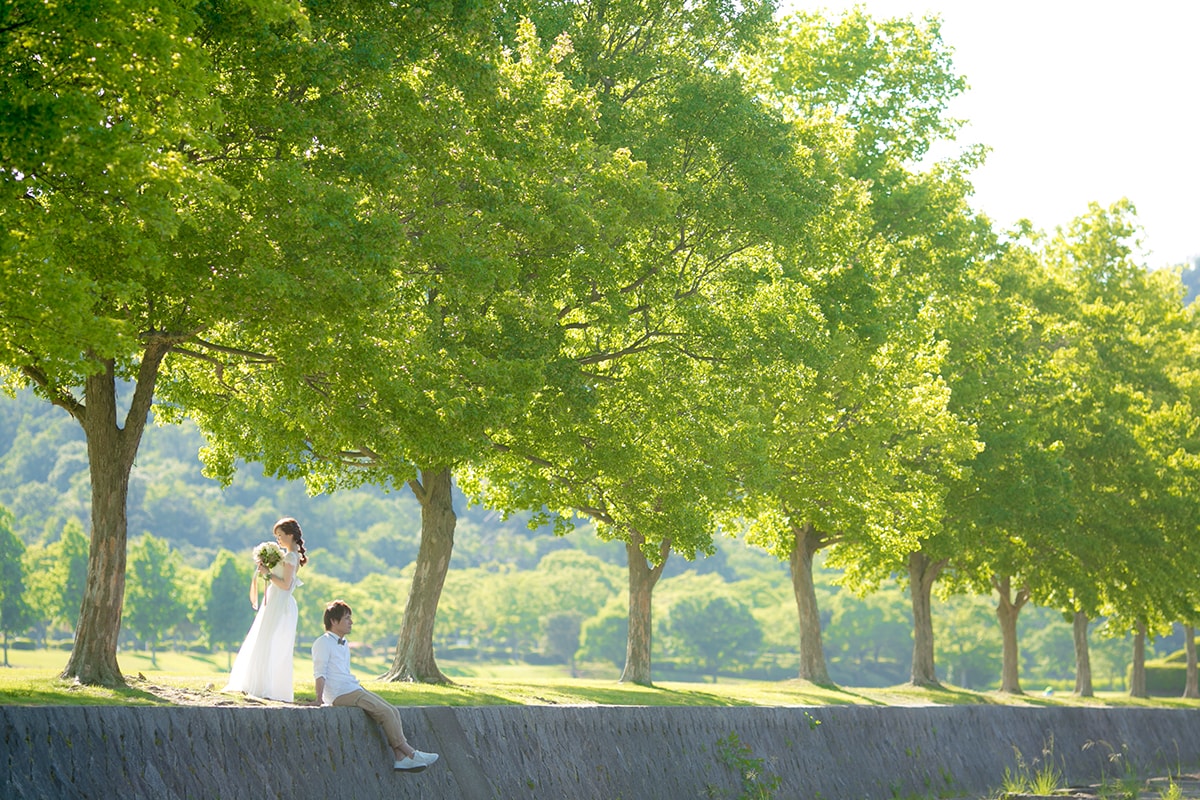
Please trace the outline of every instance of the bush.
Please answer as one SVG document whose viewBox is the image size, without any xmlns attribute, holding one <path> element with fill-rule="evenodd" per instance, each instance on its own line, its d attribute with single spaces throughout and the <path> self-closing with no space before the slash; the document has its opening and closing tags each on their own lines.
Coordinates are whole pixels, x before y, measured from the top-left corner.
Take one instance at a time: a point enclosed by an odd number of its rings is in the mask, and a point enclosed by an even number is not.
<svg viewBox="0 0 1200 800">
<path fill-rule="evenodd" d="M 1146 684 L 1147 694 L 1151 696 L 1162 696 L 1177 697 L 1182 696 L 1186 685 L 1186 663 L 1169 662 L 1165 660 L 1157 660 L 1145 664 Z"/>
<path fill-rule="evenodd" d="M 9 647 L 14 650 L 27 650 L 29 651 L 37 649 L 35 642 L 29 639 L 16 639 L 10 643 Z"/>
<path fill-rule="evenodd" d="M 1178 697 L 1182 696 L 1186 685 L 1186 649 L 1180 649 L 1162 658 L 1149 661 L 1145 664 L 1147 694 L 1151 696 Z"/>
</svg>

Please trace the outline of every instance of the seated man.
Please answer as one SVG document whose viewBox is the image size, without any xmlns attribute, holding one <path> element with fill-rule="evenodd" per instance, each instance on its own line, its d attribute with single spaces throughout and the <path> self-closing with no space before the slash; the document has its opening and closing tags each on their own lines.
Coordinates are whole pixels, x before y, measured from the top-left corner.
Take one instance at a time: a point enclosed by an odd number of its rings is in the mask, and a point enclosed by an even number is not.
<svg viewBox="0 0 1200 800">
<path fill-rule="evenodd" d="M 408 743 L 404 734 L 398 709 L 382 698 L 364 689 L 350 671 L 349 649 L 345 638 L 352 629 L 352 613 L 349 605 L 339 599 L 327 605 L 324 615 L 325 634 L 315 640 L 312 646 L 312 656 L 317 702 L 322 705 L 343 706 L 356 706 L 362 709 L 382 727 L 389 744 L 395 753 L 394 769 L 418 772 L 437 761 L 439 755 L 415 750 Z"/>
</svg>

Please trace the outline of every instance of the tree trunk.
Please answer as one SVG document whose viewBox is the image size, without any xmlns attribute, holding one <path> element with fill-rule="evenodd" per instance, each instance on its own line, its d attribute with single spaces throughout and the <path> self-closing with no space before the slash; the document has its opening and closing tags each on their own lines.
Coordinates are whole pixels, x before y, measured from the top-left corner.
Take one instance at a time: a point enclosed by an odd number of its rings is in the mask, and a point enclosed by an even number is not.
<svg viewBox="0 0 1200 800">
<path fill-rule="evenodd" d="M 1148 697 L 1146 685 L 1145 660 L 1146 627 L 1144 622 L 1138 621 L 1134 637 L 1134 645 L 1132 673 L 1129 695 L 1136 698 L 1144 698 Z"/>
<path fill-rule="evenodd" d="M 653 590 L 662 573 L 670 553 L 670 541 L 664 541 L 660 547 L 660 559 L 658 565 L 649 565 L 641 549 L 645 538 L 635 530 L 626 544 L 628 567 L 629 595 L 627 649 L 625 665 L 619 682 L 652 687 L 651 670 L 652 636 L 652 596 Z"/>
<path fill-rule="evenodd" d="M 813 557 L 823 544 L 822 539 L 810 522 L 801 526 L 793 525 L 794 542 L 790 558 L 790 566 L 794 594 L 798 610 L 800 634 L 800 658 L 799 679 L 823 685 L 831 685 L 823 650 L 819 612 L 812 573 Z"/>
<path fill-rule="evenodd" d="M 123 428 L 118 425 L 116 381 L 113 362 L 105 361 L 103 370 L 88 377 L 84 387 L 84 404 L 80 406 L 56 400 L 80 422 L 86 436 L 91 486 L 91 532 L 86 582 L 71 655 L 60 677 L 91 685 L 119 686 L 125 683 L 116 658 L 124 598 L 127 536 L 127 499 L 130 474 L 151 408 L 159 367 L 171 344 L 164 340 L 153 340 L 144 351 L 129 411 Z"/>
<path fill-rule="evenodd" d="M 932 563 L 922 552 L 910 553 L 908 563 L 914 632 L 914 640 L 911 673 L 911 685 L 923 687 L 936 687 L 941 686 L 936 676 L 933 625 L 931 604 L 932 586 L 948 562 L 946 558 Z"/>
<path fill-rule="evenodd" d="M 1200 681 L 1198 681 L 1197 652 L 1195 641 L 1195 627 L 1191 625 L 1184 625 L 1186 661 L 1186 679 L 1183 697 L 1190 699 L 1200 698 Z"/>
<path fill-rule="evenodd" d="M 1074 615 L 1073 626 L 1074 649 L 1076 660 L 1076 678 L 1074 694 L 1080 697 L 1094 697 L 1088 638 L 1088 627 L 1089 621 L 1085 613 L 1077 610 Z"/>
<path fill-rule="evenodd" d="M 1017 619 L 1021 609 L 1030 597 L 1028 587 L 1024 586 L 1013 596 L 1011 589 L 1011 578 L 1006 576 L 1001 579 L 993 579 L 993 585 L 998 593 L 997 613 L 1002 635 L 1002 671 L 1000 692 L 1012 694 L 1023 694 L 1019 684 L 1019 653 L 1017 633 Z"/>
<path fill-rule="evenodd" d="M 389 671 L 383 676 L 383 680 L 446 684 L 452 682 L 439 670 L 434 656 L 432 640 L 437 608 L 452 554 L 456 517 L 452 505 L 452 478 L 449 468 L 421 470 L 419 478 L 408 482 L 421 506 L 422 521 L 421 536 L 414 574 L 403 617 L 395 658 Z"/>
</svg>

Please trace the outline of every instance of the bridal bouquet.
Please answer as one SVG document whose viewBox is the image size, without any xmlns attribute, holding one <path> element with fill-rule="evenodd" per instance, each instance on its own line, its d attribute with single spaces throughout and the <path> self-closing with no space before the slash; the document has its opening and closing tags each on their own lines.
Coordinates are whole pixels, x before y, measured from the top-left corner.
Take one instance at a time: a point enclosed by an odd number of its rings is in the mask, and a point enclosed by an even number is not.
<svg viewBox="0 0 1200 800">
<path fill-rule="evenodd" d="M 253 554 L 255 562 L 264 566 L 269 570 L 278 565 L 282 558 L 283 554 L 282 550 L 276 542 L 262 542 L 254 548 Z"/>
</svg>

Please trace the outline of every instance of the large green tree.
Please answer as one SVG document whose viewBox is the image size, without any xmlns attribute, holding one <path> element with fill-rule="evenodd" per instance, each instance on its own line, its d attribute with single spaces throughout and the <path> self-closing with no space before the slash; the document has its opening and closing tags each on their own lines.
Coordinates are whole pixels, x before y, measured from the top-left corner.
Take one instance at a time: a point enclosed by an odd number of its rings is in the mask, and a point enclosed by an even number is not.
<svg viewBox="0 0 1200 800">
<path fill-rule="evenodd" d="M 1034 252 L 1015 243 L 971 264 L 962 290 L 947 297 L 948 314 L 942 328 L 950 349 L 942 371 L 951 389 L 951 410 L 959 417 L 971 421 L 982 446 L 970 469 L 949 477 L 945 513 L 918 548 L 907 555 L 905 566 L 914 607 L 914 655 L 911 681 L 917 685 L 936 685 L 932 612 L 933 587 L 948 569 L 957 579 L 972 573 L 963 566 L 993 550 L 1001 538 L 996 529 L 1025 530 L 1062 524 L 1068 515 L 1065 467 L 1048 427 L 1047 407 L 1057 387 L 1047 366 L 1056 329 L 1046 318 L 1047 305 L 1057 297 Z M 946 587 L 990 593 L 992 575 L 987 573 L 969 587 L 957 582 Z M 1020 504 L 1012 502 L 1013 497 L 1025 498 Z"/>
<path fill-rule="evenodd" d="M 765 313 L 780 274 L 811 268 L 819 252 L 833 250 L 853 221 L 857 194 L 846 187 L 833 163 L 829 126 L 789 127 L 734 67 L 772 31 L 767 4 L 671 3 L 664 5 L 595 3 L 582 5 L 568 26 L 575 55 L 565 68 L 576 83 L 596 93 L 602 117 L 599 139 L 629 148 L 664 192 L 667 205 L 627 230 L 626 247 L 598 278 L 593 300 L 563 306 L 567 353 L 587 371 L 586 391 L 539 395 L 524 430 L 497 442 L 496 456 L 471 475 L 477 489 L 498 507 L 544 507 L 564 518 L 581 513 L 596 522 L 599 536 L 625 545 L 629 586 L 627 658 L 622 680 L 644 684 L 651 682 L 652 593 L 672 552 L 688 558 L 712 551 L 712 538 L 735 490 L 730 459 L 751 447 L 747 432 L 760 420 L 740 382 L 745 372 L 792 345 L 786 323 Z"/>
<path fill-rule="evenodd" d="M 847 253 L 825 253 L 826 261 L 794 290 L 811 296 L 819 332 L 809 357 L 759 383 L 760 404 L 776 411 L 771 425 L 764 428 L 770 470 L 746 469 L 746 511 L 752 539 L 790 563 L 800 628 L 800 678 L 829 682 L 812 575 L 814 554 L 832 546 L 853 581 L 870 582 L 889 572 L 889 559 L 908 551 L 934 528 L 941 512 L 945 475 L 953 474 L 976 452 L 970 425 L 948 411 L 949 390 L 938 374 L 946 351 L 941 340 L 942 299 L 953 290 L 977 248 L 980 227 L 964 204 L 969 188 L 962 175 L 974 162 L 974 155 L 921 173 L 916 165 L 936 140 L 950 135 L 957 125 L 944 114 L 949 100 L 963 88 L 935 20 L 875 20 L 858 9 L 834 19 L 802 14 L 785 20 L 779 36 L 754 71 L 775 101 L 797 124 L 830 116 L 851 132 L 839 152 L 839 160 L 867 197 L 859 239 Z"/>
<path fill-rule="evenodd" d="M 1138 229 L 1133 205 L 1123 201 L 1106 208 L 1095 205 L 1045 244 L 1047 268 L 1063 282 L 1073 302 L 1074 315 L 1057 363 L 1073 378 L 1057 409 L 1065 455 L 1069 460 L 1077 513 L 1070 530 L 1074 563 L 1051 572 L 1034 590 L 1039 603 L 1093 616 L 1104 613 L 1139 635 L 1169 631 L 1171 623 L 1192 615 L 1196 600 L 1190 577 L 1198 567 L 1194 533 L 1200 521 L 1190 488 L 1197 478 L 1197 331 L 1194 313 L 1184 306 L 1184 289 L 1175 270 L 1148 270 L 1135 256 Z M 1134 690 L 1143 680 L 1135 669 Z"/>
<path fill-rule="evenodd" d="M 454 9 L 383 5 L 368 12 L 353 3 L 296 4 L 285 0 L 221 4 L 114 2 L 98 6 L 22 1 L 5 5 L 1 28 L 0 121 L 0 276 L 7 289 L 0 301 L 0 362 L 8 385 L 28 385 L 77 420 L 86 434 L 92 493 L 89 575 L 73 651 L 63 674 L 88 683 L 121 684 L 116 652 L 125 576 L 128 477 L 165 367 L 204 373 L 227 395 L 238 392 L 237 374 L 250 363 L 301 360 L 311 382 L 321 374 L 304 356 L 341 337 L 362 336 L 375 304 L 376 276 L 386 276 L 397 244 L 393 219 L 373 201 L 395 187 L 408 165 L 389 131 L 420 99 L 380 105 L 381 95 L 397 99 L 397 61 L 409 66 Z M 170 399 L 184 405 L 197 398 L 177 385 Z"/>
<path fill-rule="evenodd" d="M 225 406 L 204 424 L 233 440 L 218 444 L 215 455 L 228 465 L 238 456 L 261 458 L 275 471 L 309 474 L 321 487 L 365 479 L 409 485 L 423 504 L 422 539 L 391 678 L 445 681 L 431 652 L 434 620 L 453 546 L 452 478 L 470 472 L 473 492 L 502 508 L 542 508 L 569 516 L 581 510 L 606 524 L 605 534 L 626 538 L 640 570 L 636 604 L 637 680 L 648 680 L 648 577 L 660 567 L 673 541 L 691 555 L 711 538 L 711 510 L 696 498 L 721 475 L 699 457 L 714 435 L 709 411 L 690 416 L 671 404 L 701 384 L 686 370 L 712 356 L 700 339 L 717 276 L 734 267 L 748 277 L 765 262 L 753 248 L 803 233 L 835 193 L 813 175 L 812 158 L 727 67 L 738 46 L 770 19 L 765 5 L 734 11 L 721 4 L 677 4 L 653 9 L 626 3 L 527 10 L 532 20 L 501 29 L 508 50 L 476 48 L 490 82 L 461 86 L 456 72 L 430 73 L 438 135 L 413 171 L 427 201 L 400 198 L 411 216 L 392 303 L 364 350 L 348 342 L 344 354 L 326 361 L 320 384 L 307 384 L 272 369 L 258 373 L 259 393 L 303 401 L 300 415 L 281 402 L 271 422 L 246 427 L 243 407 Z M 644 437 L 643 413 L 663 421 L 665 437 Z M 698 394 L 708 409 L 720 407 L 712 390 Z M 687 515 L 689 524 L 670 527 L 671 515 Z M 648 502 L 645 486 L 659 487 Z"/>
<path fill-rule="evenodd" d="M 526 417 L 532 399 L 545 390 L 576 391 L 582 383 L 580 367 L 560 352 L 565 329 L 564 310 L 587 302 L 624 241 L 627 217 L 660 204 L 659 194 L 626 150 L 598 147 L 591 138 L 597 123 L 594 99 L 567 83 L 557 66 L 571 51 L 568 39 L 543 44 L 526 22 L 507 51 L 497 43 L 475 42 L 470 54 L 429 64 L 421 73 L 420 102 L 409 117 L 395 119 L 396 146 L 410 165 L 404 181 L 378 200 L 402 222 L 391 264 L 391 289 L 386 306 L 361 336 L 339 338 L 298 369 L 279 363 L 239 374 L 240 392 L 228 403 L 219 383 L 189 374 L 190 390 L 206 397 L 190 406 L 215 443 L 208 456 L 218 473 L 227 476 L 239 457 L 260 459 L 270 473 L 307 476 L 314 487 L 331 488 L 366 481 L 411 488 L 422 507 L 420 543 L 390 679 L 445 681 L 432 650 L 435 616 L 452 554 L 456 517 L 452 503 L 453 474 L 490 449 L 505 428 Z"/>
<path fill-rule="evenodd" d="M 957 412 L 975 420 L 985 448 L 972 473 L 954 485 L 944 532 L 926 542 L 923 555 L 931 562 L 952 566 L 955 584 L 995 594 L 1003 642 L 1001 691 L 1020 693 L 1017 621 L 1022 607 L 1031 600 L 1074 616 L 1078 693 L 1091 694 L 1086 621 L 1102 614 L 1119 614 L 1133 631 L 1140 623 L 1160 627 L 1184 612 L 1188 593 L 1173 564 L 1192 564 L 1190 539 L 1175 532 L 1194 528 L 1194 510 L 1179 505 L 1194 464 L 1194 425 L 1188 388 L 1195 384 L 1190 327 L 1176 274 L 1148 272 L 1131 258 L 1130 240 L 1135 230 L 1133 209 L 1123 202 L 1107 210 L 1096 207 L 1051 238 L 1024 231 L 1007 244 L 1004 254 L 979 273 L 984 291 L 955 318 L 950 376 Z"/>
</svg>

